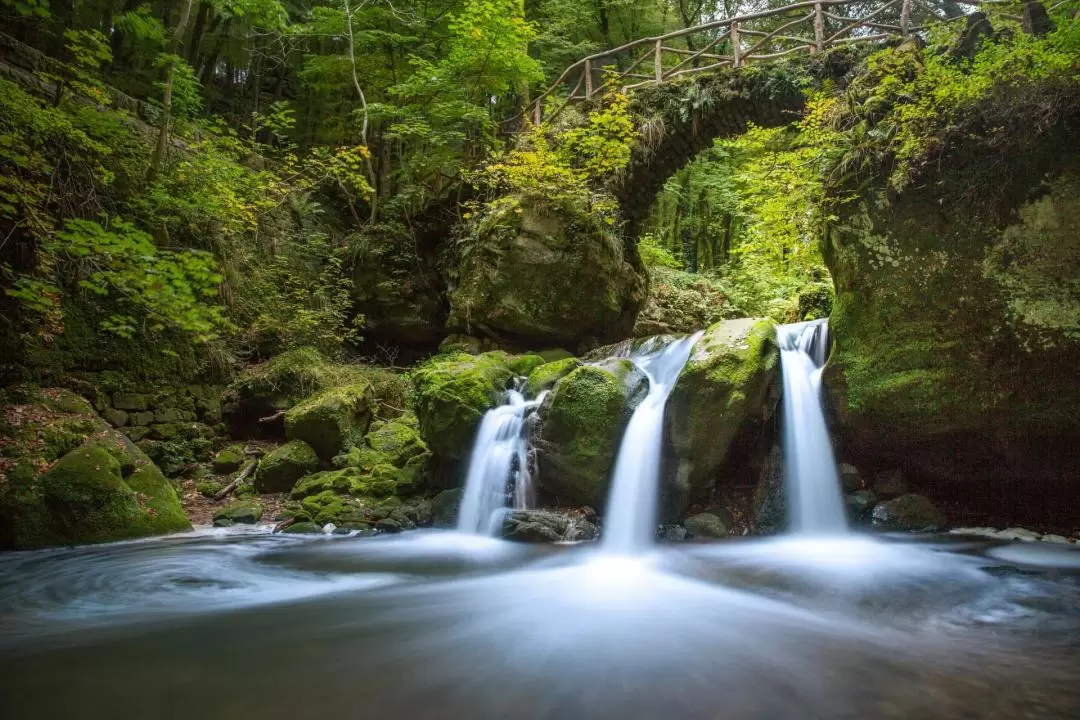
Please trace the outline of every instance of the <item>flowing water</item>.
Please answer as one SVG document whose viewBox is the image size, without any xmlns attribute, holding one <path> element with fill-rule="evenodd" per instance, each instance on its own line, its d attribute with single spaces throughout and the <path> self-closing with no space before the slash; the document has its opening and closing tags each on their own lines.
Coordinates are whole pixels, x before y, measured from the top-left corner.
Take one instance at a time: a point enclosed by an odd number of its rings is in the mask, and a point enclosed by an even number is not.
<svg viewBox="0 0 1080 720">
<path fill-rule="evenodd" d="M 488 537 L 430 530 L 377 538 L 295 537 L 229 530 L 94 547 L 5 554 L 0 561 L 0 717 L 6 719 L 209 720 L 406 717 L 422 720 L 698 719 L 802 720 L 806 718 L 956 720 L 960 719 L 1080 718 L 1080 550 L 974 539 L 793 538 L 665 546 L 634 556 L 599 553 L 592 546 L 523 546 Z"/>
<path fill-rule="evenodd" d="M 784 404 L 784 452 L 790 527 L 795 533 L 822 535 L 842 534 L 848 530 L 839 478 L 821 402 L 821 376 L 828 350 L 828 320 L 816 320 L 806 322 L 777 326 L 777 337 L 781 352 Z"/>
<path fill-rule="evenodd" d="M 648 343 L 631 355 L 631 360 L 647 375 L 649 382 L 648 394 L 633 412 L 623 436 L 615 463 L 606 515 L 606 524 L 602 542 L 604 549 L 616 553 L 635 553 L 648 549 L 652 544 L 657 523 L 657 497 L 659 490 L 664 411 L 668 397 L 695 344 L 703 333 L 676 340 L 658 348 Z"/>
<path fill-rule="evenodd" d="M 542 402 L 544 394 L 528 402 L 517 389 L 506 390 L 506 403 L 488 411 L 483 417 L 473 446 L 458 518 L 459 532 L 492 535 L 498 531 L 502 517 L 502 511 L 509 505 L 516 509 L 525 509 L 533 503 L 533 492 L 529 468 L 526 416 Z"/>
</svg>

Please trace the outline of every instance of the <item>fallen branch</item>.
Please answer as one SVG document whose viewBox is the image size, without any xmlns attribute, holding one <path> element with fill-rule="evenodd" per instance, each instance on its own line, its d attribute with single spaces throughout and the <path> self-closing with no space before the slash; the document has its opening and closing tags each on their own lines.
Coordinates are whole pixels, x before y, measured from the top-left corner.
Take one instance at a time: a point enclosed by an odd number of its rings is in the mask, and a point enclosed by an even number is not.
<svg viewBox="0 0 1080 720">
<path fill-rule="evenodd" d="M 291 517 L 275 525 L 272 531 L 274 533 L 278 533 L 292 525 L 296 523 L 296 517 Z"/>
<path fill-rule="evenodd" d="M 277 412 L 272 415 L 261 418 L 259 420 L 260 423 L 269 423 L 274 422 L 284 417 L 287 411 L 282 410 Z"/>
<path fill-rule="evenodd" d="M 238 486 L 253 473 L 259 461 L 259 457 L 254 457 L 248 464 L 237 476 L 230 484 L 213 496 L 213 501 L 220 501 L 235 491 Z"/>
</svg>

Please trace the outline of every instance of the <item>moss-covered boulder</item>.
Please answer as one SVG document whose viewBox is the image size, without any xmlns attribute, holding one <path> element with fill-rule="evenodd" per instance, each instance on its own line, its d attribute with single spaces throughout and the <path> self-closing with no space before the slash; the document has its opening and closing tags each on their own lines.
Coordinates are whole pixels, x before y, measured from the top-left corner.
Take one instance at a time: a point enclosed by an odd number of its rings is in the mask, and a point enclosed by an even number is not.
<svg viewBox="0 0 1080 720">
<path fill-rule="evenodd" d="M 238 500 L 215 512 L 213 516 L 213 524 L 217 527 L 227 527 L 237 524 L 256 524 L 262 517 L 264 510 L 261 504 L 255 499 Z"/>
<path fill-rule="evenodd" d="M 392 475 L 396 493 L 407 493 L 419 488 L 424 482 L 425 471 L 431 454 L 418 429 L 415 415 L 408 413 L 393 421 L 376 421 L 358 446 L 335 458 L 335 464 L 341 467 L 354 468 L 373 478 Z"/>
<path fill-rule="evenodd" d="M 66 455 L 31 482 L 6 482 L 0 492 L 0 547 L 15 549 L 104 542 L 188 530 L 191 526 L 183 512 L 175 490 L 154 464 L 122 435 L 107 430 Z"/>
<path fill-rule="evenodd" d="M 300 440 L 310 445 L 320 457 L 328 461 L 361 437 L 366 431 L 373 414 L 372 400 L 369 394 L 369 384 L 363 383 L 334 388 L 319 393 L 292 407 L 285 415 L 286 437 L 291 440 Z"/>
<path fill-rule="evenodd" d="M 727 466 L 733 447 L 752 436 L 771 412 L 772 404 L 768 402 L 770 388 L 775 387 L 779 372 L 779 351 L 775 341 L 775 329 L 772 321 L 746 318 L 719 322 L 709 328 L 696 344 L 670 395 L 665 412 L 665 466 L 672 469 L 664 475 L 671 480 L 664 486 L 664 512 L 668 519 L 679 519 L 689 503 L 708 503 L 715 484 L 734 475 Z"/>
<path fill-rule="evenodd" d="M 412 374 L 414 389 L 414 404 L 421 434 L 433 453 L 440 459 L 453 461 L 468 455 L 479 422 L 485 412 L 496 405 L 515 374 L 508 365 L 508 355 L 496 351 L 474 356 L 462 353 L 438 356 L 418 367 Z"/>
<path fill-rule="evenodd" d="M 212 466 L 215 472 L 221 474 L 226 474 L 238 470 L 244 462 L 245 458 L 245 447 L 241 444 L 232 444 L 218 452 L 214 457 L 212 462 Z"/>
<path fill-rule="evenodd" d="M 531 431 L 537 458 L 542 493 L 555 504 L 602 506 L 606 500 L 608 485 L 618 447 L 631 413 L 648 391 L 648 380 L 628 359 L 607 360 L 602 366 L 584 365 L 574 370 L 560 380 L 541 405 Z"/>
<path fill-rule="evenodd" d="M 457 285 L 450 294 L 451 309 L 448 324 L 466 331 L 537 347 L 545 344 L 576 347 L 587 339 L 609 342 L 628 335 L 645 296 L 646 280 L 635 248 L 627 243 L 596 214 L 518 198 L 506 198 L 487 211 L 476 215 L 461 246 Z"/>
<path fill-rule="evenodd" d="M 535 396 L 545 390 L 550 390 L 561 379 L 583 364 L 575 357 L 568 357 L 539 365 L 529 373 L 525 390 L 528 395 Z"/>
<path fill-rule="evenodd" d="M 1080 491 L 1080 453 L 1075 452 L 1075 439 L 1080 436 L 1080 389 L 1076 369 L 1080 364 L 1080 142 L 1068 122 L 1026 121 L 1028 110 L 1005 103 L 986 105 L 994 115 L 951 135 L 958 139 L 923 170 L 923 175 L 898 192 L 881 181 L 862 188 L 829 228 L 824 250 L 837 290 L 830 323 L 836 343 L 824 379 L 838 422 L 838 437 L 845 454 L 869 472 L 899 467 L 914 487 L 985 512 L 1007 510 L 1022 522 L 1074 521 L 1066 509 Z"/>
<path fill-rule="evenodd" d="M 304 476 L 315 471 L 319 464 L 319 458 L 310 445 L 300 440 L 293 440 L 275 449 L 260 460 L 254 482 L 255 489 L 261 493 L 289 492 L 297 481 Z"/>
</svg>

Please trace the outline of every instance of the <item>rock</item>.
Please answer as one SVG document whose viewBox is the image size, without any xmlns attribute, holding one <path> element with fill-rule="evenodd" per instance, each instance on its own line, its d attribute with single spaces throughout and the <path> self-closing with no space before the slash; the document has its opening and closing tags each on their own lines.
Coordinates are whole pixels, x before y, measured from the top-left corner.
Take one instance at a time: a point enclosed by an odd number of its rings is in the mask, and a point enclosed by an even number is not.
<svg viewBox="0 0 1080 720">
<path fill-rule="evenodd" d="M 685 272 L 678 269 L 659 266 L 648 267 L 649 283 L 648 296 L 633 328 L 632 336 L 636 338 L 670 334 L 688 334 L 712 325 L 727 316 L 732 310 L 727 299 L 727 294 L 716 280 L 703 274 Z"/>
<path fill-rule="evenodd" d="M 685 527 L 675 524 L 666 524 L 659 527 L 657 531 L 657 539 L 664 541 L 675 542 L 680 542 L 690 539 L 690 534 Z"/>
<path fill-rule="evenodd" d="M 299 440 L 293 440 L 279 447 L 261 459 L 258 466 L 254 482 L 255 489 L 261 493 L 289 492 L 299 479 L 317 469 L 319 464 L 319 458 L 309 444 Z"/>
<path fill-rule="evenodd" d="M 715 514 L 707 513 L 699 513 L 686 518 L 684 525 L 685 529 L 692 537 L 699 538 L 723 538 L 729 535 L 728 529 L 723 520 Z"/>
<path fill-rule="evenodd" d="M 1080 453 L 1075 452 L 1075 438 L 1080 437 L 1080 389 L 1075 370 L 1080 364 L 1080 242 L 1080 139 L 1061 125 L 1042 125 L 1010 103 L 991 103 L 976 123 L 954 128 L 938 162 L 930 163 L 898 192 L 882 180 L 860 185 L 829 226 L 822 249 L 838 290 L 830 324 L 837 341 L 823 379 L 847 458 L 899 469 L 932 493 L 965 499 L 969 510 L 990 515 L 1004 507 L 1023 507 L 1034 519 L 1067 518 L 1061 511 L 1080 493 Z M 1023 145 L 1002 147 L 999 134 L 987 128 L 1046 126 L 1046 132 L 1015 133 Z"/>
<path fill-rule="evenodd" d="M 197 492 L 203 497 L 212 498 L 226 486 L 222 483 L 217 481 L 198 481 L 195 487 Z"/>
<path fill-rule="evenodd" d="M 845 495 L 845 503 L 849 519 L 854 523 L 859 524 L 864 524 L 871 521 L 874 508 L 878 502 L 878 496 L 871 490 L 855 490 L 857 491 Z"/>
<path fill-rule="evenodd" d="M 671 393 L 664 416 L 667 462 L 675 467 L 670 480 L 664 488 L 666 517 L 682 517 L 688 504 L 707 502 L 716 481 L 738 438 L 760 435 L 753 429 L 761 427 L 772 411 L 772 404 L 767 402 L 770 389 L 778 380 L 779 352 L 775 340 L 774 324 L 768 320 L 747 318 L 720 322 L 708 329 L 695 346 Z M 730 468 L 724 475 L 731 476 L 735 474 Z"/>
<path fill-rule="evenodd" d="M 132 425 L 143 427 L 148 426 L 154 422 L 154 413 L 151 411 L 143 411 L 139 412 L 134 412 L 129 415 L 129 419 Z"/>
<path fill-rule="evenodd" d="M 606 502 L 608 485 L 619 443 L 632 411 L 647 392 L 647 378 L 628 359 L 612 359 L 602 367 L 590 365 L 578 367 L 559 381 L 540 407 L 531 431 L 539 469 L 540 490 L 559 504 L 602 506 Z"/>
<path fill-rule="evenodd" d="M 112 430 L 86 441 L 83 445 L 67 454 L 30 484 L 9 481 L 0 492 L 0 547 L 17 549 L 103 542 L 183 531 L 191 528 L 175 491 L 158 468 L 125 437 Z"/>
<path fill-rule="evenodd" d="M 575 347 L 589 338 L 607 343 L 629 335 L 646 294 L 646 281 L 634 246 L 629 246 L 595 214 L 519 198 L 505 198 L 498 205 L 474 217 L 462 245 L 458 285 L 450 294 L 451 309 L 448 325 L 495 338 L 505 338 L 535 347 L 547 344 Z"/>
<path fill-rule="evenodd" d="M 442 491 L 432 499 L 433 526 L 440 528 L 454 528 L 457 524 L 457 518 L 464 490 L 461 487 Z"/>
<path fill-rule="evenodd" d="M 297 534 L 318 534 L 322 532 L 320 527 L 314 523 L 305 521 L 294 523 L 281 530 L 282 533 Z"/>
<path fill-rule="evenodd" d="M 257 500 L 236 500 L 213 514 L 213 525 L 219 527 L 226 527 L 236 524 L 255 524 L 260 520 L 263 514 L 263 509 Z"/>
<path fill-rule="evenodd" d="M 861 474 L 855 466 L 847 463 L 840 463 L 838 467 L 838 472 L 844 492 L 849 493 L 857 492 L 863 488 L 864 482 Z"/>
<path fill-rule="evenodd" d="M 1041 3 L 1034 0 L 1027 0 L 1024 4 L 1022 27 L 1025 33 L 1031 34 L 1038 37 L 1042 37 L 1055 30 L 1056 25 L 1049 15 L 1046 9 Z"/>
<path fill-rule="evenodd" d="M 491 352 L 475 356 L 460 353 L 436 357 L 416 368 L 412 374 L 415 392 L 414 399 L 421 435 L 436 456 L 445 460 L 456 460 L 468 455 L 479 422 L 485 412 L 496 405 L 514 374 L 507 364 L 508 356 L 500 352 Z"/>
<path fill-rule="evenodd" d="M 944 530 L 947 522 L 945 515 L 934 503 L 924 496 L 916 494 L 906 494 L 896 498 L 880 503 L 873 509 L 872 520 L 875 528 L 896 531 L 933 531 Z"/>
<path fill-rule="evenodd" d="M 127 411 L 111 408 L 106 408 L 101 414 L 103 418 L 113 426 L 119 428 L 124 426 L 127 424 L 129 417 Z"/>
<path fill-rule="evenodd" d="M 396 420 L 374 422 L 360 444 L 334 460 L 337 467 L 355 467 L 370 475 L 375 473 L 377 468 L 381 468 L 380 472 L 386 472 L 385 465 L 394 468 L 398 477 L 394 480 L 399 493 L 419 487 L 423 482 L 426 467 L 431 454 L 417 427 L 417 418 L 411 413 L 406 413 Z"/>
<path fill-rule="evenodd" d="M 599 534 L 595 525 L 582 517 L 568 513 L 545 510 L 515 510 L 507 513 L 503 521 L 502 536 L 506 539 L 519 542 L 541 542 L 580 541 L 594 539 Z"/>
<path fill-rule="evenodd" d="M 112 405 L 116 410 L 133 411 L 145 411 L 149 409 L 153 398 L 149 394 L 127 393 L 114 393 Z"/>
<path fill-rule="evenodd" d="M 782 453 L 778 445 L 773 445 L 761 469 L 753 500 L 752 527 L 755 534 L 766 535 L 778 534 L 787 527 L 787 515 Z"/>
<path fill-rule="evenodd" d="M 879 498 L 883 500 L 887 500 L 898 497 L 908 492 L 908 485 L 901 471 L 897 470 L 890 470 L 875 475 L 873 488 Z"/>
<path fill-rule="evenodd" d="M 542 356 L 534 353 L 526 353 L 528 354 L 517 355 L 509 357 L 507 361 L 508 366 L 514 374 L 521 377 L 528 377 L 532 371 L 546 362 Z"/>
<path fill-rule="evenodd" d="M 366 432 L 372 416 L 372 400 L 368 395 L 369 385 L 365 383 L 333 388 L 314 395 L 288 410 L 285 415 L 285 425 L 286 437 L 290 440 L 302 440 L 312 447 L 319 457 L 328 461 L 358 439 Z"/>
<path fill-rule="evenodd" d="M 549 390 L 563 377 L 582 365 L 581 361 L 573 357 L 569 357 L 540 365 L 533 369 L 529 374 L 525 389 L 527 395 L 535 397 L 545 390 Z"/>
<path fill-rule="evenodd" d="M 398 520 L 391 518 L 384 518 L 377 521 L 374 528 L 378 531 L 386 533 L 400 533 L 405 529 Z"/>
<path fill-rule="evenodd" d="M 124 427 L 122 430 L 123 434 L 131 440 L 136 443 L 145 438 L 149 433 L 149 428 L 145 427 Z"/>
<path fill-rule="evenodd" d="M 233 444 L 223 449 L 216 454 L 212 462 L 213 470 L 219 474 L 225 474 L 233 472 L 240 469 L 244 462 L 245 458 L 245 449 L 243 445 L 239 444 Z"/>
</svg>

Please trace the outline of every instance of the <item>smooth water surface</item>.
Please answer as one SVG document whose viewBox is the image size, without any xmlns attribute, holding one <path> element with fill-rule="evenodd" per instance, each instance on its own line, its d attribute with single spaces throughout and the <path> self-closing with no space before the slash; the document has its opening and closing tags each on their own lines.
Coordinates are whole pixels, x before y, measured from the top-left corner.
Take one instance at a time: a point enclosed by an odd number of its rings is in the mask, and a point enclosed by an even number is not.
<svg viewBox="0 0 1080 720">
<path fill-rule="evenodd" d="M 598 552 L 597 546 L 527 546 L 456 532 L 425 531 L 377 538 L 287 537 L 253 533 L 208 533 L 98 547 L 11 554 L 0 557 L 0 718 L 202 718 L 257 719 L 406 717 L 422 719 L 707 718 L 779 720 L 813 718 L 1080 718 L 1080 571 L 1040 565 L 1040 554 L 1012 545 L 954 537 L 923 540 L 791 538 L 659 546 L 638 556 Z"/>
</svg>

